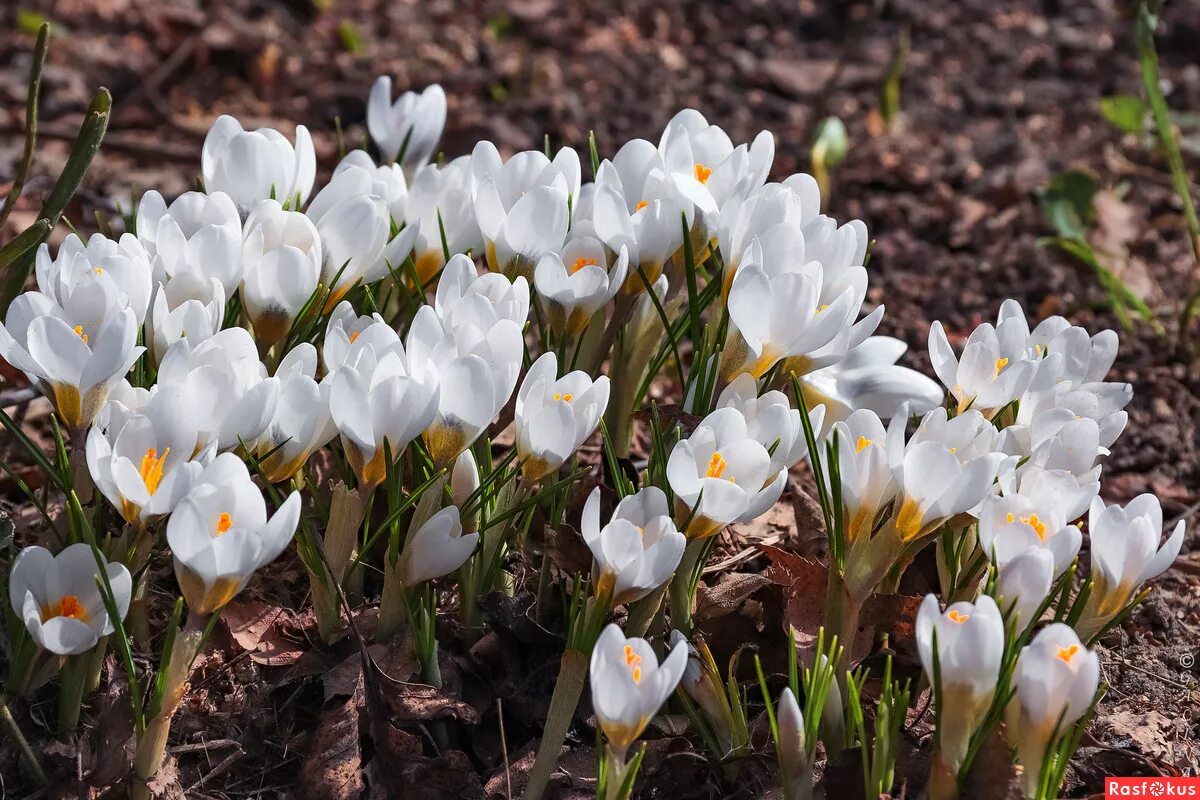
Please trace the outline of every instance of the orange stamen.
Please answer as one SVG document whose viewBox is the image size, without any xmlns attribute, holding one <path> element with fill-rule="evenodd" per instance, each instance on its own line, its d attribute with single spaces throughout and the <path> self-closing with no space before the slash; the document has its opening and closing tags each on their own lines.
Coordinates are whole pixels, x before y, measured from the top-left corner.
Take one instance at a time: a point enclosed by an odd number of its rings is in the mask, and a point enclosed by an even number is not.
<svg viewBox="0 0 1200 800">
<path fill-rule="evenodd" d="M 963 614 L 956 610 L 950 610 L 947 616 L 953 622 L 957 624 L 964 624 L 970 617 L 971 615 Z"/>
<path fill-rule="evenodd" d="M 581 257 L 574 263 L 570 270 L 571 274 L 575 274 L 580 270 L 587 266 L 597 265 L 597 260 L 593 258 Z"/>
<path fill-rule="evenodd" d="M 727 466 L 727 462 L 719 452 L 714 452 L 710 460 L 705 477 L 714 478 L 721 478 Z"/>
<path fill-rule="evenodd" d="M 711 175 L 713 170 L 697 162 L 694 166 L 694 173 L 695 177 L 701 184 L 705 184 Z"/>
<path fill-rule="evenodd" d="M 233 525 L 231 517 L 228 512 L 222 512 L 219 516 L 217 524 L 217 536 L 222 535 L 228 531 Z"/>
<path fill-rule="evenodd" d="M 1065 648 L 1060 647 L 1057 652 L 1056 657 L 1064 662 L 1069 664 L 1073 658 L 1080 650 L 1080 646 L 1076 644 L 1073 644 Z"/>
</svg>

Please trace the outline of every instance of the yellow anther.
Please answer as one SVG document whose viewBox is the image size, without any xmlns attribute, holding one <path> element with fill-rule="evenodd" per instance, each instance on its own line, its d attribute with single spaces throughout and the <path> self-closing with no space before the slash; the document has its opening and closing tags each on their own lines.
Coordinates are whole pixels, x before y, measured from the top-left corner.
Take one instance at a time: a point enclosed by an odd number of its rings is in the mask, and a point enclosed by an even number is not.
<svg viewBox="0 0 1200 800">
<path fill-rule="evenodd" d="M 953 455 L 954 454 L 956 454 L 957 448 L 955 447 L 950 447 L 949 449 L 949 453 Z"/>
<path fill-rule="evenodd" d="M 963 624 L 970 618 L 970 614 L 963 614 L 956 610 L 951 609 L 947 615 L 951 622 L 958 624 Z"/>
<path fill-rule="evenodd" d="M 105 274 L 105 270 L 103 268 L 99 267 L 94 267 L 93 272 L 98 275 L 102 275 Z"/>
<path fill-rule="evenodd" d="M 563 394 L 559 393 L 555 393 L 552 398 L 557 401 L 561 400 L 570 403 L 574 396 L 570 393 Z"/>
<path fill-rule="evenodd" d="M 721 478 L 727 466 L 725 458 L 718 452 L 714 452 L 710 460 L 705 477 L 712 478 Z"/>
<path fill-rule="evenodd" d="M 139 473 L 149 494 L 154 495 L 162 480 L 165 460 L 170 451 L 169 447 L 165 449 L 160 457 L 155 448 L 148 448 L 140 463 Z"/>
<path fill-rule="evenodd" d="M 86 619 L 87 615 L 86 611 L 76 595 L 64 595 L 59 602 L 57 612 L 54 616 L 58 616 L 81 620 Z"/>
<path fill-rule="evenodd" d="M 82 325 L 76 325 L 74 329 L 75 334 L 81 338 L 86 345 L 89 341 L 89 336 L 84 331 Z"/>
<path fill-rule="evenodd" d="M 352 331 L 348 338 L 349 343 L 353 344 L 357 339 L 360 335 L 360 331 Z"/>
<path fill-rule="evenodd" d="M 1006 357 L 1002 357 L 995 360 L 994 373 L 997 377 L 1008 364 L 1010 360 Z"/>
<path fill-rule="evenodd" d="M 867 447 L 872 444 L 872 440 L 871 440 L 864 436 L 860 436 L 857 441 L 855 453 L 859 453 Z"/>
<path fill-rule="evenodd" d="M 1007 523 L 1014 523 L 1016 519 L 1014 514 L 1010 511 L 1006 516 Z"/>
<path fill-rule="evenodd" d="M 1069 664 L 1073 658 L 1081 649 L 1078 644 L 1073 644 L 1066 648 L 1060 647 L 1057 652 L 1056 657 L 1064 662 Z"/>
<path fill-rule="evenodd" d="M 648 206 L 648 202 L 644 200 L 637 202 L 635 208 L 635 212 L 643 209 Z"/>
<path fill-rule="evenodd" d="M 1046 526 L 1045 522 L 1041 520 L 1036 513 L 1026 517 L 1022 517 L 1021 522 L 1032 528 L 1038 536 L 1040 540 L 1044 540 L 1045 536 Z"/>
<path fill-rule="evenodd" d="M 228 512 L 222 512 L 219 516 L 217 524 L 217 536 L 222 535 L 228 531 L 233 525 L 231 517 Z"/>
<path fill-rule="evenodd" d="M 597 260 L 593 258 L 581 257 L 575 261 L 570 270 L 571 274 L 574 274 L 585 267 L 597 265 Z"/>
<path fill-rule="evenodd" d="M 694 173 L 695 177 L 701 184 L 705 184 L 711 175 L 713 170 L 700 163 L 696 163 L 694 166 Z"/>
</svg>

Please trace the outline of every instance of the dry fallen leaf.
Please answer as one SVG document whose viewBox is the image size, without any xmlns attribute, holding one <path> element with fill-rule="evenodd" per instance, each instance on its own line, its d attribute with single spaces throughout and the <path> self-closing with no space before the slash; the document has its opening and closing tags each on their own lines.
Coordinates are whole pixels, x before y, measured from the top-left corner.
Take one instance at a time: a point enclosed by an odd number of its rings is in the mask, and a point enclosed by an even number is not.
<svg viewBox="0 0 1200 800">
<path fill-rule="evenodd" d="M 359 731 L 359 707 L 362 697 L 361 690 L 341 703 L 327 708 L 322 714 L 307 757 L 301 766 L 296 795 L 303 800 L 346 800 L 357 796 L 364 788 L 361 769 L 362 761 Z"/>
<path fill-rule="evenodd" d="M 250 654 L 250 658 L 257 663 L 269 666 L 290 666 L 300 659 L 304 652 L 303 646 L 285 635 L 283 628 L 288 619 L 288 612 L 280 607 L 253 600 L 229 603 L 222 612 L 222 619 L 236 643 Z"/>
</svg>

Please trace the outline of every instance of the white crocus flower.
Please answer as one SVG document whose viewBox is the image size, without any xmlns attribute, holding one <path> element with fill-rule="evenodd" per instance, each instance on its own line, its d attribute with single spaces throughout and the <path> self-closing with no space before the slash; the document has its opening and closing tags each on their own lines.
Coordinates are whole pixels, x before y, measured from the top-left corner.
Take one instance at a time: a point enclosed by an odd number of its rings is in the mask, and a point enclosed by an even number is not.
<svg viewBox="0 0 1200 800">
<path fill-rule="evenodd" d="M 760 132 L 752 144 L 735 147 L 726 133 L 718 126 L 710 125 L 701 113 L 693 109 L 683 109 L 676 114 L 667 125 L 660 140 L 659 149 L 665 166 L 682 193 L 705 214 L 715 214 L 740 183 L 758 187 L 764 184 L 774 158 L 774 138 L 768 131 Z"/>
<path fill-rule="evenodd" d="M 152 259 L 155 278 L 160 283 L 181 272 L 189 271 L 220 281 L 227 296 L 235 290 L 242 277 L 242 263 L 239 252 L 242 238 L 242 220 L 232 199 L 222 192 L 214 191 L 210 194 L 195 191 L 185 192 L 168 205 L 157 191 L 151 190 L 144 194 L 138 204 L 136 227 L 139 239 Z"/>
<path fill-rule="evenodd" d="M 887 434 L 879 417 L 869 410 L 858 410 L 848 416 L 847 420 L 834 424 L 830 436 L 836 433 L 839 453 L 838 461 L 847 540 L 852 542 L 872 535 L 877 516 L 896 495 L 897 487 L 889 462 Z M 831 465 L 823 460 L 822 464 L 828 474 Z"/>
<path fill-rule="evenodd" d="M 593 225 L 595 234 L 614 254 L 625 248 L 628 255 L 628 274 L 623 288 L 626 294 L 638 295 L 646 290 L 642 275 L 652 284 L 659 279 L 667 262 L 683 245 L 685 227 L 690 229 L 694 213 L 690 202 L 678 193 L 661 170 L 653 170 L 640 188 L 623 189 L 616 168 L 606 169 L 607 163 L 601 165 L 593 201 Z"/>
<path fill-rule="evenodd" d="M 1178 556 L 1184 537 L 1185 521 L 1180 519 L 1164 544 L 1160 544 L 1163 527 L 1162 509 L 1157 497 L 1148 493 L 1134 498 L 1124 507 L 1117 505 L 1106 506 L 1102 499 L 1096 496 L 1092 501 L 1088 519 L 1093 587 L 1088 597 L 1083 617 L 1076 627 L 1083 639 L 1088 640 L 1097 633 L 1129 603 L 1142 584 L 1166 571 Z"/>
<path fill-rule="evenodd" d="M 473 554 L 479 538 L 479 533 L 463 533 L 459 509 L 452 505 L 440 510 L 426 521 L 405 544 L 400 560 L 401 575 L 404 585 L 409 588 L 448 574 L 458 569 Z"/>
<path fill-rule="evenodd" d="M 465 450 L 455 461 L 451 474 L 450 481 L 451 495 L 453 504 L 461 509 L 478 489 L 481 483 L 480 473 L 474 456 L 470 450 Z"/>
<path fill-rule="evenodd" d="M 753 519 L 771 507 L 781 494 L 787 477 L 786 470 L 771 472 L 771 457 L 766 447 L 751 437 L 745 417 L 735 408 L 728 407 L 715 410 L 703 419 L 691 436 L 675 445 L 667 463 L 667 477 L 677 501 L 676 519 L 690 521 L 683 533 L 691 540 L 714 535 L 727 524 Z"/>
<path fill-rule="evenodd" d="M 1064 512 L 1064 504 L 1059 501 L 1060 484 L 1052 480 L 1033 484 L 1021 484 L 1026 492 L 987 496 L 979 512 L 979 541 L 981 549 L 1001 567 L 1026 550 L 1032 548 L 1043 548 L 1052 554 L 1056 577 L 1066 570 L 1077 555 L 1082 539 L 1079 528 L 1069 524 Z"/>
<path fill-rule="evenodd" d="M 618 625 L 610 624 L 601 633 L 593 650 L 590 667 L 590 683 L 593 707 L 598 721 L 615 756 L 622 761 L 630 746 L 638 739 L 653 716 L 676 688 L 687 664 L 687 646 L 675 645 L 661 665 L 649 643 L 639 638 L 626 639 Z"/>
<path fill-rule="evenodd" d="M 528 281 L 520 276 L 512 280 L 497 273 L 479 274 L 472 259 L 464 254 L 456 254 L 446 264 L 435 293 L 434 308 L 441 319 L 448 320 L 455 316 L 467 316 L 474 319 L 493 318 L 510 320 L 523 328 L 528 316 L 530 298 Z"/>
<path fill-rule="evenodd" d="M 399 159 L 405 170 L 411 173 L 429 162 L 436 149 L 445 125 L 447 113 L 447 98 L 440 84 L 432 84 L 420 92 L 407 91 L 392 101 L 393 88 L 391 76 L 378 76 L 372 87 L 367 102 L 367 125 L 369 133 L 385 160 L 391 162 Z"/>
<path fill-rule="evenodd" d="M 1005 630 L 1002 614 L 990 596 L 981 596 L 977 603 L 959 602 L 952 604 L 942 613 L 935 595 L 926 595 L 918 611 L 915 630 L 920 661 L 931 684 L 940 679 L 939 738 L 941 759 L 954 774 L 965 758 L 971 737 L 991 704 L 996 687 L 1004 650 Z M 934 634 L 935 630 L 939 675 L 934 674 Z"/>
<path fill-rule="evenodd" d="M 820 215 L 820 195 L 815 179 L 806 174 L 798 173 L 781 182 L 755 186 L 751 181 L 743 182 L 722 206 L 717 222 L 715 236 L 724 264 L 723 297 L 727 297 L 734 277 L 753 240 L 768 229 L 780 224 L 787 224 L 800 229 Z M 855 254 L 855 262 L 861 265 L 865 257 L 868 236 L 865 225 L 858 220 L 847 224 L 855 229 L 856 241 L 860 242 Z"/>
<path fill-rule="evenodd" d="M 1037 621 L 1036 613 L 1049 594 L 1055 578 L 1055 557 L 1048 549 L 1041 547 L 1030 547 L 1009 558 L 1005 564 L 999 567 L 994 595 L 1005 614 L 1016 626 L 1016 630 L 1020 631 Z"/>
<path fill-rule="evenodd" d="M 445 251 L 451 255 L 477 249 L 483 245 L 473 206 L 471 184 L 471 156 L 462 156 L 443 166 L 429 164 L 419 169 L 411 180 L 405 204 L 405 220 L 409 227 L 415 225 L 419 228 L 412 253 L 416 272 L 423 286 L 429 283 L 446 263 Z"/>
<path fill-rule="evenodd" d="M 220 455 L 204 469 L 190 493 L 179 503 L 167 522 L 167 540 L 172 552 L 176 577 L 182 593 L 191 611 L 200 614 L 212 613 L 225 605 L 247 585 L 254 571 L 272 561 L 287 547 L 299 522 L 302 498 L 294 491 L 269 519 L 262 493 L 253 482 L 245 465 L 237 456 L 228 453 Z"/>
<path fill-rule="evenodd" d="M 563 147 L 552 160 L 539 151 L 522 151 L 503 163 L 494 145 L 484 140 L 476 146 L 471 157 L 471 165 L 475 214 L 484 243 L 489 269 L 511 276 L 523 275 L 530 279 L 536 263 L 545 253 L 560 250 L 565 240 L 570 224 L 570 201 L 579 194 L 581 168 L 578 155 L 573 149 Z"/>
<path fill-rule="evenodd" d="M 330 413 L 330 379 L 318 383 L 315 379 L 317 360 L 316 349 L 305 341 L 284 356 L 274 376 L 280 381 L 279 399 L 272 420 L 258 440 L 255 448 L 263 473 L 272 483 L 290 479 L 305 463 L 313 453 L 326 445 L 339 432 Z"/>
<path fill-rule="evenodd" d="M 436 466 L 447 467 L 483 433 L 509 400 L 519 376 L 524 350 L 522 327 L 512 320 L 499 317 L 495 310 L 482 303 L 457 304 L 443 321 L 432 306 L 424 305 L 415 316 L 406 342 L 410 361 L 414 364 L 423 363 L 436 372 L 441 389 L 436 414 L 422 435 Z"/>
<path fill-rule="evenodd" d="M 97 233 L 88 238 L 86 245 L 75 233 L 67 235 L 59 247 L 55 258 L 51 258 L 48 244 L 43 243 L 38 249 L 35 260 L 35 273 L 39 291 L 71 315 L 76 307 L 94 305 L 93 296 L 99 294 L 108 299 L 106 304 L 132 309 L 139 324 L 146 318 L 152 291 L 152 274 L 150 256 L 136 237 L 127 233 L 115 241 Z"/>
<path fill-rule="evenodd" d="M 146 337 L 152 357 L 156 364 L 161 362 L 171 344 L 186 337 L 194 347 L 205 341 L 221 330 L 224 320 L 227 296 L 220 280 L 197 271 L 184 270 L 170 276 L 156 287 L 151 309 L 146 321 Z"/>
<path fill-rule="evenodd" d="M 829 304 L 821 304 L 822 268 L 818 262 L 812 262 L 801 272 L 787 272 L 771 275 L 760 264 L 746 263 L 739 269 L 730 290 L 728 304 L 730 320 L 733 324 L 721 360 L 721 374 L 726 381 L 743 372 L 759 379 L 778 362 L 787 358 L 789 371 L 799 376 L 837 362 L 846 352 L 852 341 L 851 330 L 858 310 L 854 291 L 848 288 Z"/>
<path fill-rule="evenodd" d="M 106 425 L 97 424 L 89 432 L 86 445 L 87 465 L 95 484 L 128 523 L 142 530 L 150 522 L 171 512 L 189 491 L 203 468 L 215 455 L 215 443 L 198 450 L 199 432 L 186 404 L 168 387 L 153 394 L 139 413 L 131 413 L 111 400 L 100 416 L 108 417 Z"/>
<path fill-rule="evenodd" d="M 777 758 L 783 778 L 785 798 L 802 797 L 805 792 L 811 792 L 811 774 L 809 770 L 803 714 L 789 686 L 781 693 L 776 712 L 778 730 L 777 749 Z"/>
<path fill-rule="evenodd" d="M 4 325 L 0 325 L 0 357 L 26 374 L 31 383 L 52 402 L 68 428 L 81 431 L 89 426 L 105 401 L 111 387 L 120 382 L 145 349 L 136 345 L 138 324 L 134 310 L 115 305 L 114 289 L 95 281 L 89 288 L 78 287 L 70 305 L 62 309 L 42 292 L 25 292 L 11 302 Z"/>
<path fill-rule="evenodd" d="M 619 502 L 608 524 L 600 526 L 600 488 L 593 489 L 582 512 L 581 533 L 594 558 L 592 576 L 595 596 L 606 599 L 613 606 L 628 604 L 640 599 L 669 581 L 678 566 L 686 545 L 686 538 L 678 532 L 671 518 L 666 496 L 661 489 L 651 486 L 624 498 Z"/>
<path fill-rule="evenodd" d="M 438 408 L 439 388 L 436 371 L 421 361 L 410 359 L 398 341 L 379 353 L 369 343 L 359 350 L 355 359 L 349 360 L 330 376 L 331 385 L 329 399 L 332 420 L 340 432 L 347 459 L 365 491 L 374 488 L 386 477 L 387 464 L 385 454 L 389 448 L 392 460 L 400 458 L 404 448 L 430 424 Z"/>
<path fill-rule="evenodd" d="M 349 301 L 342 301 L 335 308 L 328 318 L 322 349 L 322 359 L 327 373 L 332 373 L 349 361 L 356 361 L 364 348 L 371 347 L 377 359 L 386 352 L 397 347 L 403 348 L 399 335 L 378 313 L 358 316 Z"/>
<path fill-rule="evenodd" d="M 1024 647 L 1018 659 L 1013 678 L 1017 695 L 1007 710 L 1008 734 L 1017 744 L 1018 759 L 1023 768 L 1022 784 L 1027 797 L 1036 797 L 1044 758 L 1051 742 L 1062 735 L 1087 712 L 1094 700 L 1100 677 L 1100 664 L 1097 654 L 1088 650 L 1069 626 L 1061 623 L 1053 623 L 1040 630 L 1028 646 Z"/>
<path fill-rule="evenodd" d="M 717 398 L 716 408 L 732 407 L 737 409 L 746 420 L 748 434 L 771 452 L 770 473 L 792 468 L 807 456 L 808 452 L 801 412 L 791 407 L 785 393 L 774 390 L 768 391 L 759 396 L 757 384 L 750 376 L 743 373 L 728 385 Z M 809 412 L 810 423 L 815 432 L 823 427 L 825 408 L 818 405 Z"/>
<path fill-rule="evenodd" d="M 388 208 L 390 218 L 398 226 L 405 221 L 405 206 L 408 190 L 407 178 L 403 169 L 397 164 L 377 164 L 365 150 L 358 149 L 349 151 L 334 169 L 334 175 L 351 168 L 360 168 L 371 174 L 374 180 L 373 193 L 383 198 Z"/>
<path fill-rule="evenodd" d="M 187 337 L 172 344 L 162 359 L 154 392 L 172 391 L 194 421 L 200 433 L 198 448 L 202 449 L 214 441 L 218 450 L 229 450 L 243 443 L 250 445 L 261 435 L 274 416 L 279 393 L 279 379 L 267 377 L 266 369 L 258 358 L 254 340 L 244 328 L 227 328 L 194 347 Z"/>
<path fill-rule="evenodd" d="M 12 562 L 8 585 L 11 606 L 39 647 L 60 656 L 78 655 L 92 649 L 102 637 L 112 633 L 115 627 L 106 610 L 99 586 L 99 568 L 91 545 L 76 542 L 55 555 L 41 546 L 25 547 Z M 116 561 L 105 564 L 105 571 L 118 614 L 123 619 L 128 609 L 132 590 L 132 579 L 125 566 Z"/>
<path fill-rule="evenodd" d="M 623 245 L 611 269 L 607 268 L 607 256 L 603 244 L 596 239 L 580 238 L 568 243 L 561 254 L 552 252 L 545 255 L 538 262 L 534 275 L 534 286 L 543 299 L 549 325 L 553 330 L 573 338 L 581 335 L 595 315 L 613 298 L 624 283 L 628 267 L 628 250 Z"/>
<path fill-rule="evenodd" d="M 241 287 L 243 305 L 254 328 L 256 340 L 267 345 L 280 341 L 287 333 L 293 321 L 317 288 L 324 258 L 320 235 L 310 219 L 304 213 L 284 210 L 279 201 L 267 199 L 256 205 L 245 223 L 246 232 L 241 251 L 244 270 Z"/>
<path fill-rule="evenodd" d="M 315 152 L 306 126 L 297 125 L 294 145 L 278 131 L 268 127 L 246 132 L 236 118 L 223 114 L 214 123 L 206 135 L 201 154 L 201 171 L 206 192 L 223 192 L 231 198 L 244 217 L 259 201 L 273 197 L 295 209 L 303 205 L 311 191 L 316 172 Z"/>
<path fill-rule="evenodd" d="M 375 275 L 377 264 L 383 261 L 391 230 L 391 220 L 385 200 L 375 192 L 374 176 L 363 168 L 351 165 L 334 175 L 330 182 L 315 196 L 305 212 L 321 237 L 323 258 L 321 283 L 331 291 L 326 307 L 331 310 L 360 281 L 369 283 L 387 273 L 385 267 Z"/>
<path fill-rule="evenodd" d="M 1034 376 L 1036 365 L 1025 350 L 1024 321 L 1006 318 L 997 327 L 985 322 L 976 328 L 967 339 L 960 358 L 956 356 L 939 321 L 932 323 L 929 339 L 929 352 L 935 373 L 956 401 L 960 411 L 970 408 L 991 417 L 1018 398 L 1025 392 Z"/>
<path fill-rule="evenodd" d="M 826 425 L 845 419 L 855 410 L 870 410 L 883 419 L 889 419 L 906 403 L 913 414 L 923 414 L 942 404 L 944 393 L 937 383 L 921 373 L 896 363 L 908 348 L 904 342 L 888 336 L 871 336 L 849 351 L 838 363 L 799 377 L 799 382 L 807 404 L 811 408 L 822 404 L 826 409 Z"/>
<path fill-rule="evenodd" d="M 523 476 L 531 483 L 536 483 L 562 466 L 594 431 L 608 404 L 610 386 L 608 376 L 601 376 L 593 380 L 586 372 L 576 370 L 559 378 L 557 356 L 552 352 L 546 352 L 530 366 L 517 394 L 514 420 L 517 450 L 523 465 Z"/>
<path fill-rule="evenodd" d="M 908 444 L 903 443 L 906 410 L 894 417 L 888 431 L 888 455 L 899 491 L 892 522 L 901 541 L 912 542 L 927 534 L 957 515 L 971 512 L 990 492 L 1003 456 L 993 451 L 996 434 L 994 427 L 977 411 L 968 411 L 948 420 L 945 409 L 939 408 L 925 414 Z"/>
</svg>

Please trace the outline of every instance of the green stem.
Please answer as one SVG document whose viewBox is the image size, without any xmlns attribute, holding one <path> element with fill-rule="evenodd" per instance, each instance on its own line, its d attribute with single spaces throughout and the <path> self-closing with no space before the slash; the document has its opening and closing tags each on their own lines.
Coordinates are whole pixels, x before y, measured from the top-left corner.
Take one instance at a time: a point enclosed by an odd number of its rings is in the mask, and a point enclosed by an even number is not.
<svg viewBox="0 0 1200 800">
<path fill-rule="evenodd" d="M 543 733 L 523 800 L 540 800 L 553 772 L 583 690 L 589 664 L 589 655 L 578 650 L 567 650 L 563 654 Z"/>
<path fill-rule="evenodd" d="M 631 638 L 644 638 L 661 609 L 664 599 L 668 592 L 668 584 L 664 584 L 642 599 L 631 605 L 629 609 L 629 614 L 625 629 L 626 637 Z"/>
<path fill-rule="evenodd" d="M 74 731 L 78 725 L 81 709 L 86 677 L 88 654 L 82 654 L 68 657 L 60 673 L 60 685 L 58 699 L 58 720 L 61 731 Z"/>
<path fill-rule="evenodd" d="M 697 539 L 689 542 L 680 563 L 670 584 L 670 598 L 671 626 L 690 638 L 693 629 L 692 616 L 692 607 L 694 600 L 694 586 L 692 579 L 699 565 L 698 562 L 705 550 L 705 543 L 703 539 Z"/>
<path fill-rule="evenodd" d="M 20 750 L 34 774 L 38 783 L 43 786 L 48 785 L 48 779 L 36 755 L 20 729 L 8 706 L 8 697 L 0 692 L 0 722 L 3 726 L 4 731 Z"/>
</svg>

